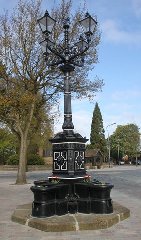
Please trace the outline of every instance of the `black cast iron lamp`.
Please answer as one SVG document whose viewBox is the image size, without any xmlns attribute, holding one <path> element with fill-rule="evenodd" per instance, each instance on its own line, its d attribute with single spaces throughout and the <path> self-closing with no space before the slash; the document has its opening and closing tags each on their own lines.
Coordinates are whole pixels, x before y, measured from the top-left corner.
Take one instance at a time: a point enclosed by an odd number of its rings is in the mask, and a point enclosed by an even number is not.
<svg viewBox="0 0 141 240">
<path fill-rule="evenodd" d="M 53 174 L 60 176 L 65 175 L 66 177 L 71 176 L 76 177 L 79 175 L 83 176 L 87 173 L 84 168 L 85 150 L 85 144 L 87 141 L 87 139 L 82 137 L 81 135 L 73 132 L 74 126 L 72 120 L 71 98 L 70 73 L 75 70 L 75 67 L 83 67 L 84 63 L 84 56 L 90 46 L 90 41 L 97 22 L 91 17 L 89 13 L 86 14 L 84 19 L 78 22 L 85 29 L 84 36 L 81 35 L 78 42 L 71 44 L 69 38 L 69 34 L 70 22 L 69 18 L 64 19 L 63 30 L 64 28 L 64 33 L 62 42 L 58 44 L 54 44 L 53 40 L 51 38 L 52 31 L 56 21 L 51 17 L 47 11 L 46 11 L 44 16 L 38 20 L 39 25 L 44 37 L 43 41 L 40 43 L 42 47 L 43 53 L 48 61 L 50 53 L 55 56 L 51 62 L 47 62 L 49 66 L 57 66 L 64 75 L 64 122 L 62 126 L 63 132 L 56 135 L 51 141 L 53 145 Z"/>
<path fill-rule="evenodd" d="M 32 216 L 37 217 L 47 217 L 55 215 L 63 215 L 68 213 L 74 213 L 78 212 L 85 213 L 109 213 L 113 212 L 113 209 L 110 197 L 110 191 L 113 186 L 111 185 L 100 185 L 90 182 L 90 178 L 87 174 L 84 166 L 85 154 L 85 144 L 87 141 L 86 137 L 82 137 L 79 133 L 74 132 L 74 126 L 72 120 L 71 97 L 71 72 L 75 70 L 76 67 L 83 67 L 84 63 L 84 57 L 90 46 L 92 36 L 97 22 L 87 13 L 84 19 L 79 22 L 85 29 L 84 35 L 80 37 L 78 42 L 74 42 L 71 44 L 69 37 L 69 33 L 70 23 L 69 18 L 65 19 L 63 27 L 64 31 L 63 36 L 63 41 L 57 44 L 51 40 L 51 35 L 55 22 L 53 18 L 48 15 L 50 14 L 46 11 L 45 15 L 41 18 L 38 21 L 44 37 L 43 41 L 41 43 L 45 57 L 46 55 L 47 66 L 57 66 L 64 76 L 64 121 L 62 127 L 63 131 L 58 133 L 51 139 L 53 151 L 53 167 L 52 176 L 48 177 L 48 180 L 34 182 L 35 186 L 32 186 L 31 189 L 34 194 L 34 201 L 32 205 Z M 51 52 L 53 59 L 49 57 Z"/>
</svg>

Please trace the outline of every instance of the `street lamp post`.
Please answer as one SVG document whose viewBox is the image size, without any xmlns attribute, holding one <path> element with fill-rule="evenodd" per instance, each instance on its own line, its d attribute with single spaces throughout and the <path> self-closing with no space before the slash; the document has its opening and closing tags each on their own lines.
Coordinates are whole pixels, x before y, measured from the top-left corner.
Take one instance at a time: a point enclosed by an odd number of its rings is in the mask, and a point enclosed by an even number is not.
<svg viewBox="0 0 141 240">
<path fill-rule="evenodd" d="M 75 70 L 75 67 L 83 67 L 84 63 L 84 55 L 90 47 L 91 37 L 97 23 L 90 15 L 87 11 L 84 19 L 78 23 L 85 29 L 84 36 L 81 35 L 78 42 L 71 44 L 69 40 L 69 33 L 70 23 L 69 18 L 65 19 L 63 27 L 64 31 L 64 36 L 62 45 L 59 44 L 58 47 L 50 38 L 54 25 L 56 21 L 51 17 L 47 11 L 46 11 L 44 16 L 38 20 L 38 22 L 44 37 L 44 41 L 41 41 L 41 45 L 44 52 L 46 59 L 49 57 L 50 52 L 57 58 L 50 63 L 50 66 L 57 66 L 64 76 L 64 121 L 62 126 L 63 132 L 56 134 L 54 138 L 51 140 L 53 147 L 53 175 L 60 177 L 65 175 L 66 177 L 69 176 L 73 177 L 76 175 L 82 175 L 86 174 L 84 167 L 85 148 L 85 144 L 88 139 L 84 138 L 79 134 L 74 133 L 74 126 L 72 120 L 71 95 L 71 88 L 70 84 L 71 80 L 70 77 L 70 73 Z"/>
<path fill-rule="evenodd" d="M 107 124 L 106 129 L 108 133 L 108 159 L 109 169 L 110 167 L 110 160 L 111 150 L 109 137 L 109 133 L 108 128 L 111 126 L 116 124 L 117 123 L 113 123 L 108 125 Z"/>
<path fill-rule="evenodd" d="M 119 140 L 118 142 L 118 165 L 119 163 Z"/>
<path fill-rule="evenodd" d="M 75 67 L 83 67 L 84 61 L 84 56 L 90 46 L 91 38 L 97 22 L 87 13 L 84 19 L 79 22 L 85 28 L 85 37 L 80 37 L 79 41 L 71 45 L 69 38 L 69 29 L 70 25 L 68 17 L 64 22 L 63 28 L 64 30 L 64 36 L 62 45 L 57 45 L 49 39 L 55 22 L 54 19 L 50 17 L 48 12 L 46 11 L 44 16 L 38 20 L 39 25 L 43 33 L 44 39 L 41 43 L 44 53 L 45 58 L 48 59 L 50 52 L 56 57 L 49 65 L 52 66 L 57 66 L 64 76 L 64 121 L 62 127 L 63 131 L 56 134 L 51 140 L 53 148 L 53 167 L 52 176 L 48 177 L 48 180 L 33 181 L 35 185 L 31 187 L 31 190 L 34 194 L 34 200 L 32 206 L 32 216 L 37 217 L 46 217 L 56 215 L 63 215 L 68 213 L 74 213 L 78 212 L 85 213 L 113 213 L 113 208 L 110 196 L 110 192 L 113 186 L 110 184 L 102 184 L 98 181 L 90 181 L 90 176 L 86 174 L 86 171 L 84 166 L 85 154 L 85 143 L 89 140 L 79 134 L 74 132 L 74 126 L 72 120 L 71 97 L 70 73 L 75 70 Z"/>
</svg>

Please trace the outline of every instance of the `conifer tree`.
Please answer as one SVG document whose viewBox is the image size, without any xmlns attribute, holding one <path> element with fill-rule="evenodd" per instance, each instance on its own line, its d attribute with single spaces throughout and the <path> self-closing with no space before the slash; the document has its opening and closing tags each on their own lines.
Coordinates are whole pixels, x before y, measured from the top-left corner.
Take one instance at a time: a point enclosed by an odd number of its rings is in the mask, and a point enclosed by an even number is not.
<svg viewBox="0 0 141 240">
<path fill-rule="evenodd" d="M 96 101 L 95 107 L 93 113 L 92 121 L 91 126 L 90 143 L 90 148 L 94 149 L 98 149 L 104 154 L 106 150 L 106 141 L 104 133 L 105 132 L 103 126 L 103 121 L 100 109 L 97 102 Z"/>
</svg>

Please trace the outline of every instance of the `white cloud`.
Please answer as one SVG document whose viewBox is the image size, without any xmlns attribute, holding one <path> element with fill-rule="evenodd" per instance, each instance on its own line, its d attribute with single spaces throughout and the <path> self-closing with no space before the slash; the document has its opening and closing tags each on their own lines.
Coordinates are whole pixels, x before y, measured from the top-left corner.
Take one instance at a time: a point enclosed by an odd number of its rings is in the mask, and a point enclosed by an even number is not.
<svg viewBox="0 0 141 240">
<path fill-rule="evenodd" d="M 130 100 L 132 98 L 136 98 L 141 97 L 141 91 L 137 90 L 132 90 L 124 89 L 126 90 L 114 92 L 112 95 L 112 99 L 115 100 L 119 100 L 123 101 L 124 98 L 124 102 L 126 100 Z"/>
<path fill-rule="evenodd" d="M 105 34 L 104 38 L 105 38 L 109 41 L 117 43 L 132 44 L 141 44 L 141 32 L 128 32 L 121 29 L 120 28 L 114 20 L 108 19 L 101 25 L 104 36 Z"/>
</svg>

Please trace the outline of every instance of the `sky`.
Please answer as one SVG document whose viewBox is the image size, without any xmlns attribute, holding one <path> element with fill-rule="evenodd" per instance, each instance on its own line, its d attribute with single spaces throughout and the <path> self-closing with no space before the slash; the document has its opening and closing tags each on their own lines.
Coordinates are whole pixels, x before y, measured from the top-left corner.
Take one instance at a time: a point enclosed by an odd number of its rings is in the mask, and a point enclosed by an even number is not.
<svg viewBox="0 0 141 240">
<path fill-rule="evenodd" d="M 104 86 L 101 93 L 100 91 L 97 95 L 92 103 L 87 100 L 72 100 L 73 122 L 75 127 L 75 131 L 79 132 L 84 137 L 90 138 L 90 131 L 93 112 L 96 103 L 97 101 L 102 115 L 105 132 L 105 135 L 112 134 L 118 125 L 123 125 L 132 123 L 137 124 L 141 132 L 141 0 L 85 0 L 85 6 L 87 11 L 91 14 L 96 14 L 101 33 L 101 42 L 98 48 L 99 63 L 95 65 L 95 67 L 89 74 L 89 78 L 92 79 L 96 76 L 104 80 Z M 0 0 L 0 15 L 4 9 L 11 11 L 16 5 L 18 0 Z M 60 107 L 61 113 L 59 119 L 55 123 L 54 129 L 55 133 L 62 130 L 61 128 L 63 121 L 63 99 L 60 103 Z M 43 0 L 42 6 L 43 12 L 47 9 L 50 10 L 53 5 L 59 3 L 59 0 Z M 80 3 L 83 7 L 84 0 L 73 0 L 73 9 L 77 8 Z"/>
</svg>

